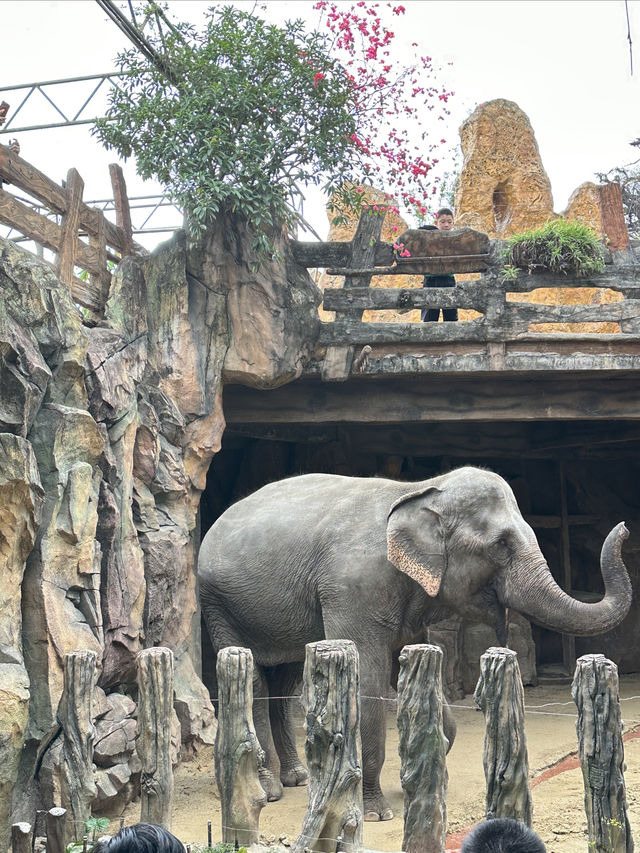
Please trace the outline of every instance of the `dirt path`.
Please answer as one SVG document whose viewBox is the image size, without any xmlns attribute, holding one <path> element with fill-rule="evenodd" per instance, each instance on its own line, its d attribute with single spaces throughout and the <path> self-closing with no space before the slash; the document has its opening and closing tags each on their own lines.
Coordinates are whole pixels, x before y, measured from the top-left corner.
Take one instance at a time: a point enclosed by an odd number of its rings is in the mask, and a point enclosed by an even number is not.
<svg viewBox="0 0 640 853">
<path fill-rule="evenodd" d="M 577 749 L 575 729 L 576 709 L 571 699 L 569 685 L 526 688 L 526 730 L 534 807 L 534 828 L 540 833 L 550 853 L 585 853 L 587 846 L 581 770 L 573 762 L 554 773 L 544 773 Z M 483 817 L 484 787 L 482 748 L 484 733 L 484 716 L 475 709 L 472 697 L 468 697 L 453 706 L 459 732 L 448 759 L 449 784 L 447 802 L 450 848 L 458 847 L 456 841 L 465 830 Z M 203 843 L 207 836 L 207 821 L 212 820 L 214 841 L 220 839 L 220 810 L 214 778 L 212 750 L 206 750 L 195 760 L 183 764 L 176 770 L 173 830 L 185 843 Z M 387 739 L 387 759 L 383 772 L 383 786 L 397 816 L 391 821 L 365 824 L 365 846 L 371 850 L 400 851 L 403 832 L 403 802 L 400 784 L 394 707 L 390 702 Z M 275 840 L 284 835 L 292 842 L 299 832 L 307 804 L 307 788 L 285 789 L 283 800 L 268 805 L 261 814 L 261 830 L 266 838 Z M 627 798 L 630 820 L 636 845 L 640 844 L 640 773 L 640 737 L 630 737 L 625 744 Z M 640 725 L 640 675 L 621 679 L 622 714 L 627 732 Z M 139 804 L 131 804 L 125 816 L 126 823 L 133 823 L 139 819 Z M 301 728 L 298 733 L 299 746 L 302 750 L 304 735 Z"/>
</svg>

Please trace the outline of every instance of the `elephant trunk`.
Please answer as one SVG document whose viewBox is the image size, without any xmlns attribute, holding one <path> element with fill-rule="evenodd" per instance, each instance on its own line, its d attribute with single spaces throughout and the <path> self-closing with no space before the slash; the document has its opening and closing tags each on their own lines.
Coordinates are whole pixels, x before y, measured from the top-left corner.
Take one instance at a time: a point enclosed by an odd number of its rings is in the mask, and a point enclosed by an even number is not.
<svg viewBox="0 0 640 853">
<path fill-rule="evenodd" d="M 517 609 L 539 625 L 559 632 L 581 636 L 588 636 L 602 634 L 612 629 L 624 619 L 630 607 L 632 595 L 631 584 L 621 556 L 621 544 L 629 535 L 625 523 L 619 523 L 609 534 L 603 544 L 600 563 L 605 587 L 605 596 L 600 602 L 589 604 L 578 601 L 569 596 L 556 584 L 544 559 L 535 565 L 520 566 L 518 571 L 510 576 L 504 586 L 503 605 Z"/>
</svg>

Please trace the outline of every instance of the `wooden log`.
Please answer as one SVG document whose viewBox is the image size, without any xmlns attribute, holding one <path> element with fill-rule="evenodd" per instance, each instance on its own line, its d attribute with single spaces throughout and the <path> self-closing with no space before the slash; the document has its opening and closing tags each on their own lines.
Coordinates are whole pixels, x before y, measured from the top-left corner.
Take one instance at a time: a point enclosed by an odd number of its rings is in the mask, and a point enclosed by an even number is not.
<svg viewBox="0 0 640 853">
<path fill-rule="evenodd" d="M 483 760 L 486 783 L 486 818 L 506 817 L 516 819 L 531 827 L 532 813 L 532 801 L 528 778 L 529 774 L 528 759 L 524 726 L 524 693 L 516 653 L 506 648 L 490 648 L 482 655 L 480 663 L 481 671 L 474 697 L 485 716 L 486 731 L 484 743 Z"/>
<path fill-rule="evenodd" d="M 474 288 L 472 283 L 449 288 L 362 288 L 358 287 L 347 290 L 339 288 L 328 288 L 323 291 L 323 306 L 325 310 L 344 311 L 348 308 L 356 307 L 362 310 L 381 310 L 398 309 L 407 310 L 428 307 L 451 307 L 472 308 L 482 312 L 486 303 L 484 291 Z"/>
<path fill-rule="evenodd" d="M 60 246 L 56 263 L 56 271 L 60 280 L 70 288 L 72 284 L 74 269 L 78 252 L 78 233 L 80 206 L 85 183 L 76 169 L 69 169 L 67 176 L 66 189 L 67 199 L 66 210 L 62 217 L 61 227 Z"/>
<path fill-rule="evenodd" d="M 61 227 L 54 222 L 16 199 L 9 193 L 4 190 L 0 189 L 0 222 L 17 230 L 21 233 L 45 247 L 57 253 L 61 246 Z M 77 265 L 90 271 L 99 271 L 98 266 L 99 262 L 98 253 L 78 239 L 77 254 Z"/>
<path fill-rule="evenodd" d="M 133 248 L 132 227 L 129 202 L 127 194 L 125 178 L 122 169 L 119 164 L 109 164 L 109 170 L 114 198 L 114 202 L 116 215 L 116 224 L 121 230 L 123 237 L 122 255 L 124 256 L 133 254 Z"/>
<path fill-rule="evenodd" d="M 68 653 L 64 657 L 64 687 L 57 714 L 58 721 L 62 727 L 63 738 L 60 769 L 61 786 L 61 803 L 68 813 L 68 818 L 65 822 L 65 843 L 76 840 L 76 832 L 91 815 L 91 804 L 96 792 L 93 765 L 93 741 L 94 735 L 92 705 L 97 676 L 96 667 L 96 653 L 87 649 Z"/>
<path fill-rule="evenodd" d="M 572 696 L 578 708 L 577 735 L 585 792 L 584 798 L 588 829 L 589 849 L 597 853 L 632 853 L 633 843 L 627 812 L 626 793 L 623 771 L 624 757 L 618 686 L 618 674 L 616 665 L 601 654 L 590 654 L 578 658 L 572 686 Z"/>
<path fill-rule="evenodd" d="M 215 746 L 215 768 L 221 804 L 222 841 L 237 846 L 248 846 L 258 841 L 260 812 L 267 802 L 267 797 L 259 782 L 259 773 L 263 765 L 264 755 L 258 741 L 253 722 L 252 710 L 253 696 L 253 658 L 251 650 L 235 647 L 221 649 L 217 656 L 218 706 L 218 728 Z"/>
<path fill-rule="evenodd" d="M 100 293 L 100 308 L 104 309 L 109 292 L 111 281 L 111 275 L 107 266 L 106 231 L 106 220 L 101 213 L 95 233 L 90 233 L 89 237 L 90 245 L 98 253 L 99 267 L 97 273 L 90 273 L 90 283 L 95 290 Z"/>
<path fill-rule="evenodd" d="M 379 239 L 384 219 L 384 215 L 369 209 L 361 214 L 355 234 L 351 242 L 351 260 L 349 265 L 355 268 L 368 268 L 374 265 L 375 259 L 375 247 Z M 345 381 L 351 370 L 354 353 L 354 345 L 341 345 L 329 346 L 321 370 L 321 378 L 326 381 Z M 352 277 L 347 274 L 342 288 L 346 289 L 369 286 L 371 275 Z M 340 318 L 346 317 L 358 321 L 362 315 L 362 309 L 348 309 Z"/>
<path fill-rule="evenodd" d="M 47 853 L 65 853 L 65 845 L 64 841 L 65 837 L 66 809 L 59 807 L 54 807 L 47 812 L 46 817 L 46 821 Z"/>
<path fill-rule="evenodd" d="M 401 782 L 404 793 L 404 834 L 402 850 L 408 853 L 444 853 L 446 841 L 446 795 L 448 778 L 446 764 L 447 739 L 444 734 L 442 719 L 442 650 L 437 646 L 421 644 L 404 646 L 400 655 L 397 716 L 401 765 Z"/>
<path fill-rule="evenodd" d="M 304 853 L 305 849 L 327 853 L 339 850 L 354 853 L 363 848 L 363 806 L 360 731 L 360 710 L 358 652 L 354 643 L 346 640 L 328 640 L 307 644 L 303 688 L 306 728 L 305 750 L 309 772 L 309 803 L 300 835 L 293 846 L 293 853 Z"/>
<path fill-rule="evenodd" d="M 352 242 L 311 242 L 291 241 L 290 245 L 293 258 L 299 264 L 308 268 L 326 268 L 334 266 L 347 266 L 352 265 Z M 395 254 L 391 243 L 378 242 L 374 247 L 374 266 L 394 264 Z"/>
<path fill-rule="evenodd" d="M 611 182 L 599 187 L 599 204 L 602 230 L 605 236 L 608 248 L 612 251 L 624 250 L 629 248 L 630 242 L 624 212 L 621 185 Z"/>
<path fill-rule="evenodd" d="M 31 825 L 26 822 L 19 822 L 12 825 L 11 830 L 11 853 L 32 853 Z"/>
<path fill-rule="evenodd" d="M 484 318 L 477 318 L 468 322 L 416 323 L 372 323 L 348 320 L 320 323 L 320 343 L 350 345 L 382 343 L 424 343 L 428 342 L 483 341 L 487 339 Z"/>
<path fill-rule="evenodd" d="M 174 780 L 170 753 L 173 704 L 174 657 L 170 649 L 161 647 L 145 649 L 137 655 L 138 713 L 138 735 L 136 747 L 142 765 L 141 780 L 141 822 L 148 822 L 171 830 L 171 810 Z"/>
<path fill-rule="evenodd" d="M 65 190 L 29 163 L 10 150 L 8 146 L 0 145 L 0 179 L 13 184 L 36 198 L 51 209 L 59 213 L 65 213 L 67 204 L 67 196 Z M 99 227 L 99 218 L 104 218 L 102 212 L 83 203 L 80 206 L 79 219 L 80 225 L 90 233 L 96 233 Z M 114 224 L 106 221 L 105 230 L 108 245 L 113 247 L 122 253 L 124 241 L 121 230 Z"/>
</svg>

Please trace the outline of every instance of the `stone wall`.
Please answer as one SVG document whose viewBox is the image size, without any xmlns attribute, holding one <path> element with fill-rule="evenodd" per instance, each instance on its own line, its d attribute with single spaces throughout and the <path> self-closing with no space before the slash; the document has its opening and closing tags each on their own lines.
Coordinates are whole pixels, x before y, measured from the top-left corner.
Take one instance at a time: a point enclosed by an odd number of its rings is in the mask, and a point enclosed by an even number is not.
<svg viewBox="0 0 640 853">
<path fill-rule="evenodd" d="M 0 557 L 4 581 L 0 595 L 0 732 L 11 734 L 0 741 L 0 848 L 7 849 L 10 821 L 33 819 L 34 808 L 51 808 L 55 798 L 55 737 L 47 753 L 38 757 L 39 774 L 33 779 L 38 746 L 56 731 L 56 714 L 62 687 L 62 657 L 73 649 L 93 649 L 100 663 L 97 709 L 98 811 L 112 812 L 133 794 L 138 767 L 133 748 L 135 663 L 139 650 L 154 645 L 170 646 L 176 656 L 175 709 L 180 742 L 187 749 L 213 742 L 217 722 L 207 693 L 193 666 L 201 654 L 194 565 L 200 538 L 198 508 L 210 460 L 219 447 L 225 424 L 222 408 L 223 380 L 269 388 L 298 377 L 317 336 L 320 294 L 305 270 L 291 263 L 284 234 L 273 235 L 282 260 L 269 260 L 254 272 L 251 236 L 237 219 L 220 220 L 198 244 L 188 246 L 182 231 L 146 258 L 127 257 L 116 271 L 103 322 L 96 327 L 83 326 L 81 311 L 47 265 L 7 240 L 0 240 Z"/>
</svg>

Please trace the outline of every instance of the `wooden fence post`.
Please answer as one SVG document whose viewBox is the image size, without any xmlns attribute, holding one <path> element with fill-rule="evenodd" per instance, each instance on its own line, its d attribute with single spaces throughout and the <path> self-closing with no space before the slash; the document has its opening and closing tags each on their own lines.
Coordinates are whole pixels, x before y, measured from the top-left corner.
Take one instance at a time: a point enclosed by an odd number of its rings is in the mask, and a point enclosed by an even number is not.
<svg viewBox="0 0 640 853">
<path fill-rule="evenodd" d="M 66 189 L 67 204 L 65 212 L 62 217 L 61 227 L 60 246 L 56 263 L 56 271 L 59 279 L 71 289 L 73 282 L 73 272 L 78 250 L 78 232 L 80 213 L 80 209 L 84 187 L 84 181 L 76 169 L 72 168 L 67 172 Z"/>
<path fill-rule="evenodd" d="M 65 821 L 65 842 L 76 840 L 76 832 L 91 815 L 91 803 L 96 793 L 93 766 L 93 745 L 94 731 L 92 721 L 92 706 L 97 674 L 95 651 L 81 650 L 64 655 L 64 687 L 57 714 L 57 718 L 62 727 L 63 741 L 60 770 L 61 778 L 61 798 L 63 807 L 67 810 L 69 819 Z"/>
<path fill-rule="evenodd" d="M 354 643 L 346 640 L 331 640 L 307 644 L 304 672 L 303 695 L 306 724 L 306 742 L 305 749 L 309 772 L 309 803 L 300 835 L 292 848 L 292 853 L 304 853 L 305 848 L 326 853 L 338 850 L 354 853 L 363 849 L 363 802 L 360 734 L 360 710 L 358 653 Z"/>
<path fill-rule="evenodd" d="M 264 755 L 257 738 L 252 718 L 253 690 L 253 657 L 250 650 L 237 647 L 228 647 L 219 651 L 217 658 L 218 705 L 218 728 L 215 747 L 215 768 L 221 803 L 222 841 L 245 847 L 258 841 L 260 812 L 267 802 L 267 797 L 259 782 L 259 770 L 263 763 Z"/>
<path fill-rule="evenodd" d="M 65 845 L 64 841 L 65 837 L 66 809 L 55 806 L 46 813 L 46 823 L 47 853 L 65 853 Z"/>
<path fill-rule="evenodd" d="M 578 708 L 577 734 L 585 791 L 585 806 L 588 827 L 589 847 L 596 853 L 632 853 L 633 842 L 627 814 L 626 793 L 623 773 L 624 757 L 618 688 L 618 674 L 616 665 L 601 654 L 590 654 L 578 658 L 572 686 L 572 696 Z"/>
<path fill-rule="evenodd" d="M 154 646 L 137 654 L 137 679 L 139 695 L 137 751 L 142 764 L 141 783 L 141 822 L 149 822 L 171 830 L 171 810 L 173 790 L 173 772 L 170 753 L 172 724 L 174 660 L 171 649 Z"/>
<path fill-rule="evenodd" d="M 109 170 L 114 199 L 114 203 L 116 216 L 116 225 L 121 229 L 123 238 L 122 251 L 122 257 L 133 254 L 133 248 L 132 227 L 129 202 L 126 188 L 126 184 L 122 169 L 120 165 L 114 163 L 109 165 Z"/>
<path fill-rule="evenodd" d="M 485 716 L 486 729 L 484 742 L 483 761 L 486 783 L 486 818 L 510 817 L 531 826 L 532 817 L 532 801 L 528 777 L 529 771 L 524 722 L 524 693 L 516 653 L 506 648 L 489 648 L 481 657 L 481 671 L 474 697 Z"/>
<path fill-rule="evenodd" d="M 435 645 L 418 644 L 405 646 L 400 654 L 399 663 L 397 722 L 399 733 L 399 752 L 401 759 L 401 782 L 404 793 L 404 834 L 402 850 L 408 853 L 444 853 L 446 841 L 446 794 L 448 778 L 446 763 L 447 741 L 443 731 L 442 710 L 442 650 Z"/>
<path fill-rule="evenodd" d="M 11 826 L 11 853 L 32 853 L 31 825 L 26 822 L 19 822 Z"/>
</svg>

